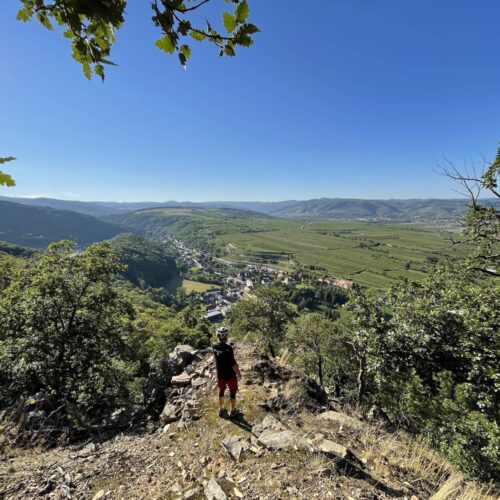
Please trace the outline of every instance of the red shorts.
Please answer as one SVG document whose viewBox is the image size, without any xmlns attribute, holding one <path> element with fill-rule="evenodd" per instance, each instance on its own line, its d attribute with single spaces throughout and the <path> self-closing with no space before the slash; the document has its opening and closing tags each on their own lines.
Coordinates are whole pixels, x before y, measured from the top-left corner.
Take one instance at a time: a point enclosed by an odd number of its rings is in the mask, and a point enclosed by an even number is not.
<svg viewBox="0 0 500 500">
<path fill-rule="evenodd" d="M 238 390 L 238 384 L 237 377 L 233 377 L 232 379 L 224 379 L 218 378 L 217 383 L 218 383 L 218 387 L 220 391 L 225 391 L 226 387 L 229 389 L 230 393 L 235 394 Z"/>
</svg>

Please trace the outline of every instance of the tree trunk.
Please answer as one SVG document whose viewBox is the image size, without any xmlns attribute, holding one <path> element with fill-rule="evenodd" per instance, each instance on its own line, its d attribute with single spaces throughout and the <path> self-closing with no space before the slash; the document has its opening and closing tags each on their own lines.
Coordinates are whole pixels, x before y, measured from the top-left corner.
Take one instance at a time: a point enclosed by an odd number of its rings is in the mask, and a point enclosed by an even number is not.
<svg viewBox="0 0 500 500">
<path fill-rule="evenodd" d="M 323 363 L 322 356 L 319 356 L 318 359 L 318 367 L 317 365 L 318 371 L 318 375 L 319 385 L 320 385 L 322 389 L 324 385 L 323 382 Z"/>
<path fill-rule="evenodd" d="M 275 350 L 270 339 L 267 340 L 267 341 L 269 353 L 273 358 L 276 357 Z"/>
<path fill-rule="evenodd" d="M 361 405 L 363 402 L 366 390 L 366 382 L 365 378 L 366 366 L 366 354 L 361 354 L 358 359 L 359 368 L 357 382 L 358 380 L 358 397 L 357 399 L 358 405 Z"/>
</svg>

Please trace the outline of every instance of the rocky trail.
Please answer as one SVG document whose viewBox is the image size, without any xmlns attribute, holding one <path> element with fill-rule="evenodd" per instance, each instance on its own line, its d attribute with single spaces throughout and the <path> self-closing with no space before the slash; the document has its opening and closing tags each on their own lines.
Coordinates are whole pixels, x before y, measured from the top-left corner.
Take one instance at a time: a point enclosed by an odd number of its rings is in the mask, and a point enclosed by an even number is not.
<svg viewBox="0 0 500 500">
<path fill-rule="evenodd" d="M 59 499 L 232 499 L 236 498 L 261 499 L 297 498 L 368 499 L 399 498 L 415 500 L 427 498 L 457 476 L 441 458 L 402 435 L 394 435 L 383 430 L 380 424 L 368 423 L 343 413 L 312 380 L 297 371 L 270 361 L 245 343 L 238 343 L 235 352 L 243 373 L 239 397 L 243 417 L 235 421 L 218 417 L 213 360 L 211 353 L 196 353 L 186 346 L 179 347 L 173 355 L 183 360 L 184 371 L 171 379 L 160 421 L 134 426 L 118 434 L 106 435 L 75 445 L 50 449 L 13 450 L 0 458 L 0 499 L 46 498 Z"/>
</svg>

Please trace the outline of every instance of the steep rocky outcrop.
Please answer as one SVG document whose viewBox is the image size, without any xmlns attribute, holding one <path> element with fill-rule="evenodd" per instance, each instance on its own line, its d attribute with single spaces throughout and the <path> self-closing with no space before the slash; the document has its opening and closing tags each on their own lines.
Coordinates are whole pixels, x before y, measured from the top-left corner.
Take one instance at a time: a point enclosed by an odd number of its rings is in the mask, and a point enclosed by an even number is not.
<svg viewBox="0 0 500 500">
<path fill-rule="evenodd" d="M 210 352 L 198 352 L 188 346 L 179 346 L 165 361 L 166 369 L 162 378 L 148 381 L 144 388 L 145 401 L 156 411 L 122 432 L 97 436 L 77 444 L 44 451 L 19 451 L 4 454 L 0 460 L 0 498 L 42 498 L 147 499 L 152 498 L 191 499 L 266 499 L 299 498 L 369 499 L 402 498 L 417 500 L 428 498 L 450 479 L 464 489 L 466 484 L 441 457 L 401 435 L 388 434 L 381 426 L 338 411 L 318 385 L 302 373 L 263 357 L 248 344 L 240 342 L 235 349 L 243 374 L 239 402 L 243 417 L 233 420 L 218 417 L 213 359 Z"/>
</svg>

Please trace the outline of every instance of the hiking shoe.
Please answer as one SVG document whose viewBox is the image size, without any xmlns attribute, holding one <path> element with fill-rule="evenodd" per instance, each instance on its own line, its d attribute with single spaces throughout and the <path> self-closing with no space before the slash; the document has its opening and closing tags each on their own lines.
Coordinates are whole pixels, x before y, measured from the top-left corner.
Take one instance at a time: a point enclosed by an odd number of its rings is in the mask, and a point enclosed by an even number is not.
<svg viewBox="0 0 500 500">
<path fill-rule="evenodd" d="M 243 414 L 240 410 L 236 409 L 234 410 L 232 410 L 229 415 L 229 418 L 235 418 L 242 417 L 243 415 Z"/>
<path fill-rule="evenodd" d="M 220 418 L 224 418 L 227 417 L 227 410 L 224 408 L 220 408 L 219 411 L 219 416 Z"/>
</svg>

